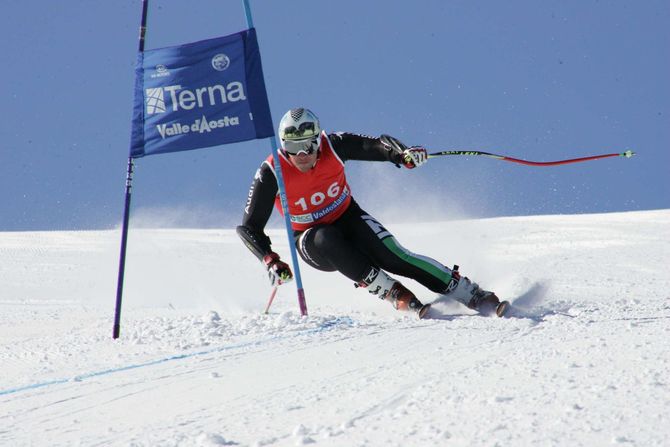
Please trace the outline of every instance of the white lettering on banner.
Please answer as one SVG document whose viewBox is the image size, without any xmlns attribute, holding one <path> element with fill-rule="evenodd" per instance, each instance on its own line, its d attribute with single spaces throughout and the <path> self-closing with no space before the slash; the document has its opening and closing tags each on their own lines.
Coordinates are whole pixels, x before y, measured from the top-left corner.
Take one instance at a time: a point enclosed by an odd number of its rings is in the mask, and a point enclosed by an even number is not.
<svg viewBox="0 0 670 447">
<path fill-rule="evenodd" d="M 195 108 L 202 108 L 206 106 L 214 106 L 230 102 L 242 101 L 247 99 L 244 89 L 244 85 L 238 81 L 233 81 L 224 86 L 219 84 L 197 88 L 194 90 L 184 88 L 180 85 L 172 85 L 163 87 L 149 88 L 145 90 L 145 99 L 147 106 L 147 114 L 164 113 L 166 109 L 163 92 L 167 92 L 171 101 L 171 110 L 174 112 L 181 110 L 191 110 Z"/>
<path fill-rule="evenodd" d="M 231 126 L 237 126 L 240 122 L 237 116 L 232 117 L 226 116 L 217 120 L 208 121 L 205 115 L 202 115 L 202 118 L 196 120 L 190 125 L 178 123 L 174 123 L 168 126 L 167 124 L 160 124 L 156 126 L 159 133 L 162 139 L 168 137 L 190 133 L 201 133 L 210 132 L 214 129 L 223 128 Z"/>
</svg>

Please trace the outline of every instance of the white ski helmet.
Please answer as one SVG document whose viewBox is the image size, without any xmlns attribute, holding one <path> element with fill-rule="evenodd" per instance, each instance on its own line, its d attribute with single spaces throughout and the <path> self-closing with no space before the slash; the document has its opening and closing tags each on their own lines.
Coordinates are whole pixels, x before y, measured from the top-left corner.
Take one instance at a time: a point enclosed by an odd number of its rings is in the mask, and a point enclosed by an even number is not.
<svg viewBox="0 0 670 447">
<path fill-rule="evenodd" d="M 303 152 L 310 154 L 318 149 L 321 130 L 317 116 L 309 110 L 304 108 L 296 108 L 288 111 L 281 119 L 278 130 L 278 134 L 283 146 L 284 150 L 290 154 L 295 155 Z"/>
</svg>

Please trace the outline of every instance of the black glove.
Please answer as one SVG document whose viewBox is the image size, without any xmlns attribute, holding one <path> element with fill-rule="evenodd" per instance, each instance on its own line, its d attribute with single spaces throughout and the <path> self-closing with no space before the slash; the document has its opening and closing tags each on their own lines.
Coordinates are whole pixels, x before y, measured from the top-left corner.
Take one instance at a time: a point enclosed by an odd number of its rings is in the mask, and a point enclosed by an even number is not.
<svg viewBox="0 0 670 447">
<path fill-rule="evenodd" d="M 279 254 L 272 252 L 264 257 L 263 261 L 268 271 L 268 276 L 272 286 L 277 286 L 290 281 L 293 279 L 293 275 L 288 264 L 280 260 Z"/>
</svg>

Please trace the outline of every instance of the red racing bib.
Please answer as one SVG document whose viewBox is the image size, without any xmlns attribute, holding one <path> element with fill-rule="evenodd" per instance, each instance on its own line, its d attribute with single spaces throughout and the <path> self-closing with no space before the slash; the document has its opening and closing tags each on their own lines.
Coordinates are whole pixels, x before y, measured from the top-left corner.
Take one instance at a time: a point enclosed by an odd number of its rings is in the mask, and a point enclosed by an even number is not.
<svg viewBox="0 0 670 447">
<path fill-rule="evenodd" d="M 292 230 L 302 231 L 318 224 L 331 223 L 342 215 L 351 202 L 351 192 L 347 182 L 343 163 L 334 151 L 326 133 L 322 132 L 321 137 L 320 154 L 315 167 L 304 173 L 299 170 L 279 151 L 279 159 L 285 186 Z M 283 216 L 279 193 L 275 199 L 275 206 Z M 274 170 L 273 158 L 271 154 L 265 161 Z"/>
</svg>

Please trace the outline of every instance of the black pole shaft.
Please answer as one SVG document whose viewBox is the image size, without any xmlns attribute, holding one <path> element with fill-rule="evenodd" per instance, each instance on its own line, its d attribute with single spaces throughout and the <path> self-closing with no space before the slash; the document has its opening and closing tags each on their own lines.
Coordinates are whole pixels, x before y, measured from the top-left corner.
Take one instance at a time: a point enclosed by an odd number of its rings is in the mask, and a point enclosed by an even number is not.
<svg viewBox="0 0 670 447">
<path fill-rule="evenodd" d="M 144 52 L 146 30 L 148 6 L 149 0 L 142 0 L 142 12 L 140 30 L 139 37 L 138 52 Z"/>
<path fill-rule="evenodd" d="M 117 288 L 113 333 L 113 339 L 118 339 L 120 334 L 120 326 L 122 299 L 125 270 L 125 266 L 129 221 L 132 186 L 133 166 L 134 168 L 132 155 L 128 160 L 126 180 L 124 213 L 122 231 Z M 141 22 L 139 32 L 138 52 L 144 52 L 146 31 L 148 6 L 149 0 L 142 0 L 142 7 Z"/>
<path fill-rule="evenodd" d="M 125 265 L 127 244 L 129 221 L 132 185 L 133 165 L 133 158 L 129 156 L 126 181 L 124 214 L 123 221 L 121 243 L 117 289 L 113 333 L 113 339 L 119 338 L 120 332 L 120 326 L 121 310 L 125 269 Z"/>
</svg>

